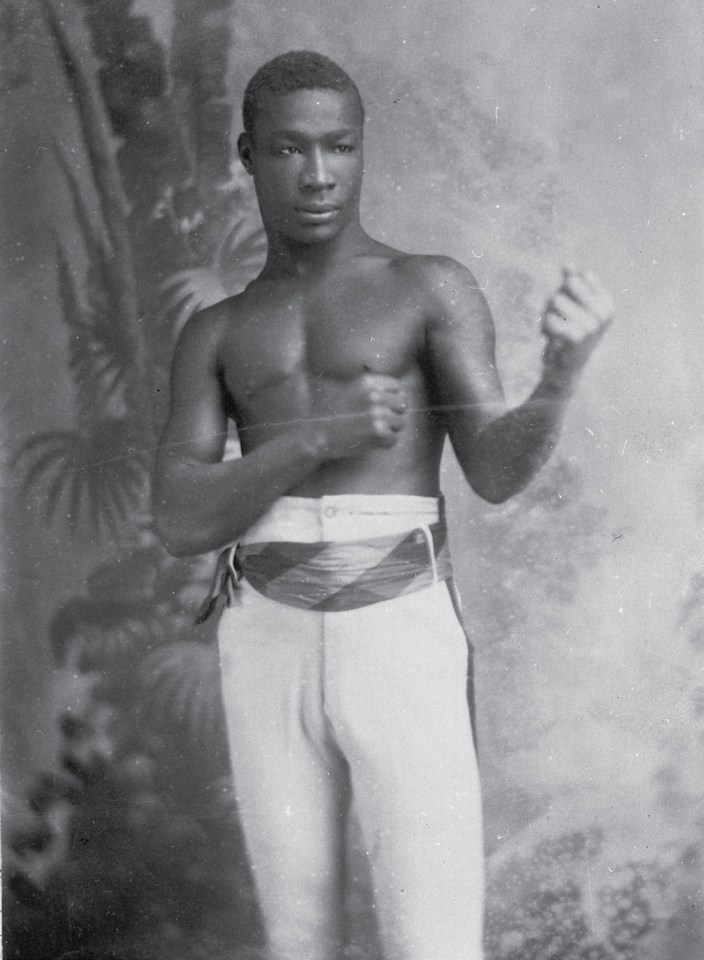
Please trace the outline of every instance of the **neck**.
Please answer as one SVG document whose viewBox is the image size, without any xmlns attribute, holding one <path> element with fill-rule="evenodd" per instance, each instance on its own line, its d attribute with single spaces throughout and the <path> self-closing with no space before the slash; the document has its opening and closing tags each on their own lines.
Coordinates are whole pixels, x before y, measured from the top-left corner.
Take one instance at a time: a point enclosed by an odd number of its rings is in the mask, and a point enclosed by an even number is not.
<svg viewBox="0 0 704 960">
<path fill-rule="evenodd" d="M 266 263 L 262 275 L 275 276 L 288 275 L 298 277 L 320 275 L 341 262 L 360 253 L 373 242 L 359 222 L 355 221 L 349 224 L 331 239 L 307 244 L 298 243 L 278 234 L 268 235 L 268 251 Z"/>
</svg>

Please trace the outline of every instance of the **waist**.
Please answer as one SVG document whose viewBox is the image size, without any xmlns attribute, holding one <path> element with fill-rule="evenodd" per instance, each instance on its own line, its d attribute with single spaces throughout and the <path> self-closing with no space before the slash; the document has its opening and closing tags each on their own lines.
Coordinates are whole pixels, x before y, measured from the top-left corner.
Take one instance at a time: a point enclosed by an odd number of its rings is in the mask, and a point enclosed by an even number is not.
<svg viewBox="0 0 704 960">
<path fill-rule="evenodd" d="M 444 506 L 442 498 L 405 495 L 343 494 L 324 496 L 320 498 L 282 497 L 257 521 L 247 531 L 240 540 L 242 546 L 253 543 L 286 541 L 304 543 L 313 543 L 323 541 L 342 543 L 356 540 L 405 533 L 420 527 L 427 527 L 444 519 Z"/>
<path fill-rule="evenodd" d="M 320 541 L 270 540 L 239 545 L 236 552 L 235 564 L 240 576 L 258 592 L 270 599 L 292 606 L 324 612 L 345 611 L 391 599 L 438 583 L 452 577 L 445 522 L 441 519 L 429 524 L 417 524 L 413 530 L 351 540 L 330 539 Z"/>
<path fill-rule="evenodd" d="M 329 495 L 320 498 L 282 497 L 242 536 L 239 543 L 225 549 L 219 557 L 210 591 L 201 606 L 196 622 L 201 623 L 210 616 L 221 596 L 230 607 L 242 577 L 261 594 L 286 604 L 324 611 L 351 609 L 414 591 L 449 578 L 451 574 L 443 498 L 402 495 L 353 495 Z"/>
</svg>

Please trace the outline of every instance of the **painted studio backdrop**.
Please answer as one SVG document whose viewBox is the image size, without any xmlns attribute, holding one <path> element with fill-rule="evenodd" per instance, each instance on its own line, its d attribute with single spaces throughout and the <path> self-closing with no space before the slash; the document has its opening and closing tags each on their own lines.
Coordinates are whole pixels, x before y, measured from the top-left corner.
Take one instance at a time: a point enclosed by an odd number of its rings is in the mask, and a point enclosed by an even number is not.
<svg viewBox="0 0 704 960">
<path fill-rule="evenodd" d="M 368 111 L 364 222 L 373 235 L 410 251 L 450 254 L 470 266 L 485 290 L 497 323 L 500 367 L 511 401 L 524 398 L 540 371 L 539 313 L 567 261 L 594 268 L 614 291 L 619 317 L 587 370 L 554 459 L 526 492 L 503 506 L 488 506 L 466 489 L 449 457 L 444 471 L 457 576 L 477 652 L 477 693 L 488 863 L 487 960 L 699 960 L 703 955 L 704 562 L 701 558 L 703 400 L 700 4 L 691 0 L 517 0 L 240 2 L 225 0 L 4 0 L 0 14 L 2 443 L 2 732 L 4 944 L 7 958 L 86 957 L 119 960 L 189 960 L 257 957 L 260 931 L 228 777 L 212 628 L 194 628 L 192 618 L 212 566 L 212 557 L 176 562 L 159 547 L 151 530 L 148 496 L 154 446 L 165 414 L 169 360 L 175 336 L 194 309 L 241 289 L 262 263 L 264 244 L 250 186 L 234 154 L 243 84 L 262 60 L 291 47 L 314 47 L 338 59 L 359 81 Z M 375 960 L 374 930 L 359 856 L 350 864 L 351 959 Z"/>
</svg>

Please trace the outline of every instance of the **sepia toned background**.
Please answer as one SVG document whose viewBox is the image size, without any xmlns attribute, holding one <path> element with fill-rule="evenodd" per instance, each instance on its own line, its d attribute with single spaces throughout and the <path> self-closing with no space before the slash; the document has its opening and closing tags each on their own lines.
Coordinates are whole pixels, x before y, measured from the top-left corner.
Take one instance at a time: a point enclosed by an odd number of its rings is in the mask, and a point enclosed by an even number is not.
<svg viewBox="0 0 704 960">
<path fill-rule="evenodd" d="M 567 261 L 593 268 L 609 284 L 619 316 L 585 375 L 554 459 L 526 492 L 500 507 L 484 504 L 465 487 L 449 457 L 444 472 L 457 577 L 477 653 L 477 695 L 489 873 L 487 960 L 698 960 L 704 951 L 702 810 L 704 725 L 703 386 L 701 8 L 694 0 L 610 0 L 578 4 L 549 0 L 450 0 L 444 3 L 192 0 L 5 0 L 0 13 L 0 306 L 2 379 L 0 385 L 3 868 L 6 957 L 62 956 L 193 960 L 258 956 L 258 921 L 227 774 L 212 630 L 191 625 L 213 558 L 171 561 L 151 533 L 148 494 L 152 454 L 165 412 L 169 357 L 175 335 L 194 308 L 241 289 L 260 264 L 264 248 L 251 190 L 233 157 L 243 85 L 262 60 L 292 47 L 311 47 L 333 56 L 358 79 L 368 112 L 363 222 L 374 236 L 411 251 L 450 254 L 470 266 L 493 308 L 498 332 L 500 368 L 512 402 L 526 397 L 540 371 L 539 311 Z M 352 959 L 375 960 L 374 931 L 364 881 L 353 858 L 351 872 Z"/>
</svg>

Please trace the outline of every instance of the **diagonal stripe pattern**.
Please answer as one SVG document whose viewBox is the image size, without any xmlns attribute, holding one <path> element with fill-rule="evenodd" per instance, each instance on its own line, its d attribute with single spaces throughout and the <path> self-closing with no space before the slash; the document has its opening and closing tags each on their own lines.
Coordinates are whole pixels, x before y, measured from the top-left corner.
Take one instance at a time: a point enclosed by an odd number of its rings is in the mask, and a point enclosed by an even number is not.
<svg viewBox="0 0 704 960">
<path fill-rule="evenodd" d="M 353 541 L 305 543 L 285 541 L 246 544 L 237 548 L 237 560 L 243 576 L 253 588 L 266 597 L 291 606 L 325 612 L 350 610 L 416 591 L 452 576 L 445 523 L 439 522 L 404 533 Z"/>
<path fill-rule="evenodd" d="M 321 541 L 317 542 L 272 541 L 229 547 L 220 554 L 212 586 L 198 614 L 196 623 L 201 623 L 211 615 L 221 597 L 231 606 L 238 581 L 243 577 L 256 590 L 266 597 L 291 606 L 323 612 L 351 610 L 413 592 L 451 578 L 452 573 L 445 520 L 404 533 L 344 542 Z"/>
</svg>

